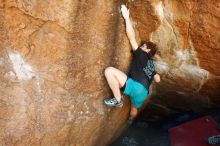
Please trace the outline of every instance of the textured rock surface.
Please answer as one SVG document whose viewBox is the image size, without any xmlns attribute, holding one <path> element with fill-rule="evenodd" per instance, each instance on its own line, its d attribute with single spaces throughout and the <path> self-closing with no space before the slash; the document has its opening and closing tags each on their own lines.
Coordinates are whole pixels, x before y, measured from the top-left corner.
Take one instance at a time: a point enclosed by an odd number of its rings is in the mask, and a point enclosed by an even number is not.
<svg viewBox="0 0 220 146">
<path fill-rule="evenodd" d="M 156 86 L 157 94 L 156 98 L 152 101 L 152 106 L 165 114 L 170 113 L 170 111 L 200 110 L 211 107 L 220 107 L 220 96 L 219 92 L 220 86 L 220 71 L 219 67 L 220 63 L 220 31 L 219 33 L 220 23 L 219 15 L 220 9 L 220 2 L 216 0 L 208 1 L 197 1 L 185 0 L 187 1 L 169 0 L 160 1 L 158 0 L 152 0 L 150 1 L 134 1 L 129 4 L 135 24 L 141 40 L 150 38 L 149 39 L 157 43 L 160 49 L 160 53 L 156 58 L 156 63 L 157 70 L 162 76 L 162 82 Z M 143 11 L 146 15 L 142 14 Z M 155 11 L 152 13 L 152 9 Z"/>
<path fill-rule="evenodd" d="M 75 146 L 88 145 L 105 145 L 118 134 L 128 115 L 129 109 L 128 101 L 122 109 L 106 108 L 102 103 L 103 97 L 109 96 L 110 92 L 103 75 L 104 68 L 111 65 L 121 69 L 126 72 L 131 58 L 130 47 L 125 34 L 124 22 L 118 12 L 119 1 L 90 0 L 86 1 L 78 0 L 57 0 L 53 1 L 47 0 L 42 1 L 32 0 L 0 0 L 0 104 L 0 145 L 15 146 L 32 145 L 52 146 L 59 145 Z M 152 103 L 153 109 L 168 113 L 175 111 L 187 110 L 191 109 L 196 110 L 211 107 L 217 107 L 220 103 L 220 96 L 218 91 L 220 87 L 220 43 L 219 20 L 220 4 L 219 0 L 203 1 L 190 1 L 166 0 L 162 2 L 158 0 L 135 0 L 127 3 L 130 9 L 138 40 L 150 39 L 158 43 L 161 52 L 156 58 L 156 67 L 162 78 L 162 82 L 154 89 L 157 93 Z"/>
<path fill-rule="evenodd" d="M 219 107 L 220 103 L 220 96 L 219 92 L 220 86 L 220 70 L 218 66 L 220 65 L 220 31 L 219 33 L 220 23 L 219 15 L 220 9 L 220 2 L 215 0 L 209 1 L 179 1 L 164 1 L 163 5 L 159 2 L 155 7 L 160 14 L 161 25 L 156 31 L 152 33 L 152 39 L 159 43 L 161 50 L 161 55 L 158 64 L 159 69 L 163 65 L 163 71 L 164 80 L 159 90 L 162 102 L 177 109 L 192 109 L 197 110 L 202 108 L 215 107 Z"/>
</svg>

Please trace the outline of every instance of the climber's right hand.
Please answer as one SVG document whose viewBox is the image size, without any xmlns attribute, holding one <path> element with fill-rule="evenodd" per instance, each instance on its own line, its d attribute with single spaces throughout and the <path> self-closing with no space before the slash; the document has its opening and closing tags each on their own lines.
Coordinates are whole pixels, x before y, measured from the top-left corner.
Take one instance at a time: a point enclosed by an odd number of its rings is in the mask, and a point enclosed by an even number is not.
<svg viewBox="0 0 220 146">
<path fill-rule="evenodd" d="M 124 19 L 128 19 L 129 17 L 129 11 L 125 5 L 121 5 L 121 9 L 122 15 Z"/>
</svg>

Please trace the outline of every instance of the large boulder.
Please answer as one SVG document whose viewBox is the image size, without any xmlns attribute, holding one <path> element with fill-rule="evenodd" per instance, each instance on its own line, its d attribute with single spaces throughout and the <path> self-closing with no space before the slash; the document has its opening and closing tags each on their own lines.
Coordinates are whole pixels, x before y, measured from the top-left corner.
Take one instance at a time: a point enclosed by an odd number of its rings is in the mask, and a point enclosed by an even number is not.
<svg viewBox="0 0 220 146">
<path fill-rule="evenodd" d="M 108 66 L 114 65 L 113 60 L 117 60 L 121 62 L 119 67 L 126 71 L 130 54 L 121 52 L 129 52 L 129 44 L 126 37 L 124 28 L 123 19 L 119 17 L 116 1 L 109 2 L 92 0 L 88 1 L 56 0 L 57 1 L 46 0 L 42 1 L 32 0 L 0 1 L 0 12 L 0 30 L 1 34 L 0 39 L 1 43 L 0 54 L 0 79 L 1 83 L 0 90 L 0 145 L 40 145 L 44 146 L 67 145 L 106 145 L 122 126 L 128 115 L 129 109 L 128 102 L 125 107 L 121 109 L 108 108 L 103 105 L 102 101 L 104 97 L 110 96 L 110 90 L 104 77 L 104 69 Z M 118 58 L 118 54 L 123 58 Z"/>
<path fill-rule="evenodd" d="M 167 0 L 163 1 L 155 0 L 147 1 L 136 0 L 128 4 L 131 10 L 131 14 L 137 29 L 137 31 L 141 40 L 148 39 L 158 44 L 159 48 L 159 55 L 155 57 L 155 63 L 158 73 L 160 73 L 162 77 L 161 83 L 156 85 L 156 95 L 152 102 L 152 106 L 156 107 L 165 113 L 193 110 L 196 111 L 209 108 L 220 107 L 220 58 L 220 18 L 219 20 L 220 12 L 220 1 L 216 0 L 206 1 L 196 1 L 188 0 L 184 1 L 174 0 Z"/>
<path fill-rule="evenodd" d="M 22 146 L 26 145 L 59 146 L 63 145 L 70 146 L 101 146 L 106 145 L 119 134 L 128 116 L 130 105 L 127 99 L 124 108 L 109 108 L 103 105 L 102 100 L 112 94 L 104 77 L 104 69 L 109 66 L 114 66 L 127 73 L 131 57 L 130 46 L 125 33 L 124 21 L 119 12 L 118 6 L 122 1 L 129 7 L 138 42 L 142 40 L 151 40 L 157 43 L 159 47 L 159 53 L 155 58 L 156 71 L 161 74 L 162 79 L 161 83 L 155 86 L 153 93 L 154 97 L 151 103 L 152 108 L 166 114 L 174 111 L 197 110 L 213 107 L 218 107 L 220 103 L 220 96 L 218 91 L 220 87 L 220 55 L 219 8 L 220 2 L 216 0 L 207 1 L 149 0 L 118 1 L 90 0 L 86 1 L 78 0 L 46 0 L 42 1 L 32 0 L 0 0 L 0 119 L 0 145 L 10 145 Z"/>
</svg>

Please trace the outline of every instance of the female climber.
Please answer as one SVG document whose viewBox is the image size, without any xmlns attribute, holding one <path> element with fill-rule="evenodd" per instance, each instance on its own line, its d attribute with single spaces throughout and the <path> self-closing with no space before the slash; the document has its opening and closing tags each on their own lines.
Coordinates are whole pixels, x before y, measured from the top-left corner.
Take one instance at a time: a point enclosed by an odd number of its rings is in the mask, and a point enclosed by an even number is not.
<svg viewBox="0 0 220 146">
<path fill-rule="evenodd" d="M 128 76 L 126 74 L 119 70 L 113 67 L 107 67 L 105 70 L 105 76 L 110 87 L 113 93 L 113 97 L 104 99 L 104 103 L 108 106 L 122 107 L 123 106 L 123 102 L 124 100 L 121 94 L 121 92 L 129 96 L 131 101 L 131 107 L 129 120 L 133 121 L 137 115 L 140 108 L 147 97 L 147 96 L 149 92 L 149 88 L 154 78 L 155 82 L 160 82 L 160 76 L 156 73 L 153 62 L 152 58 L 155 54 L 157 50 L 157 46 L 153 43 L 149 41 L 143 42 L 138 48 L 138 44 L 135 38 L 135 34 L 131 21 L 129 17 L 129 11 L 126 7 L 125 5 L 121 5 L 121 9 L 122 15 L 125 21 L 126 27 L 126 33 L 131 45 L 133 52 L 133 58 Z"/>
</svg>

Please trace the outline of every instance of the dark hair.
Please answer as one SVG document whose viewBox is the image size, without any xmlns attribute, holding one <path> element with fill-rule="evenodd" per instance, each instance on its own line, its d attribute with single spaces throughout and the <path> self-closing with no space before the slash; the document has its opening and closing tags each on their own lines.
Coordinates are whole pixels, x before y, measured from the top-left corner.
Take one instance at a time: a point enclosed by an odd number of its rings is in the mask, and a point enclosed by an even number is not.
<svg viewBox="0 0 220 146">
<path fill-rule="evenodd" d="M 150 52 L 148 54 L 151 59 L 156 53 L 158 49 L 157 45 L 154 43 L 150 41 L 142 41 L 141 46 L 145 44 L 146 44 L 148 49 L 150 49 Z"/>
</svg>

